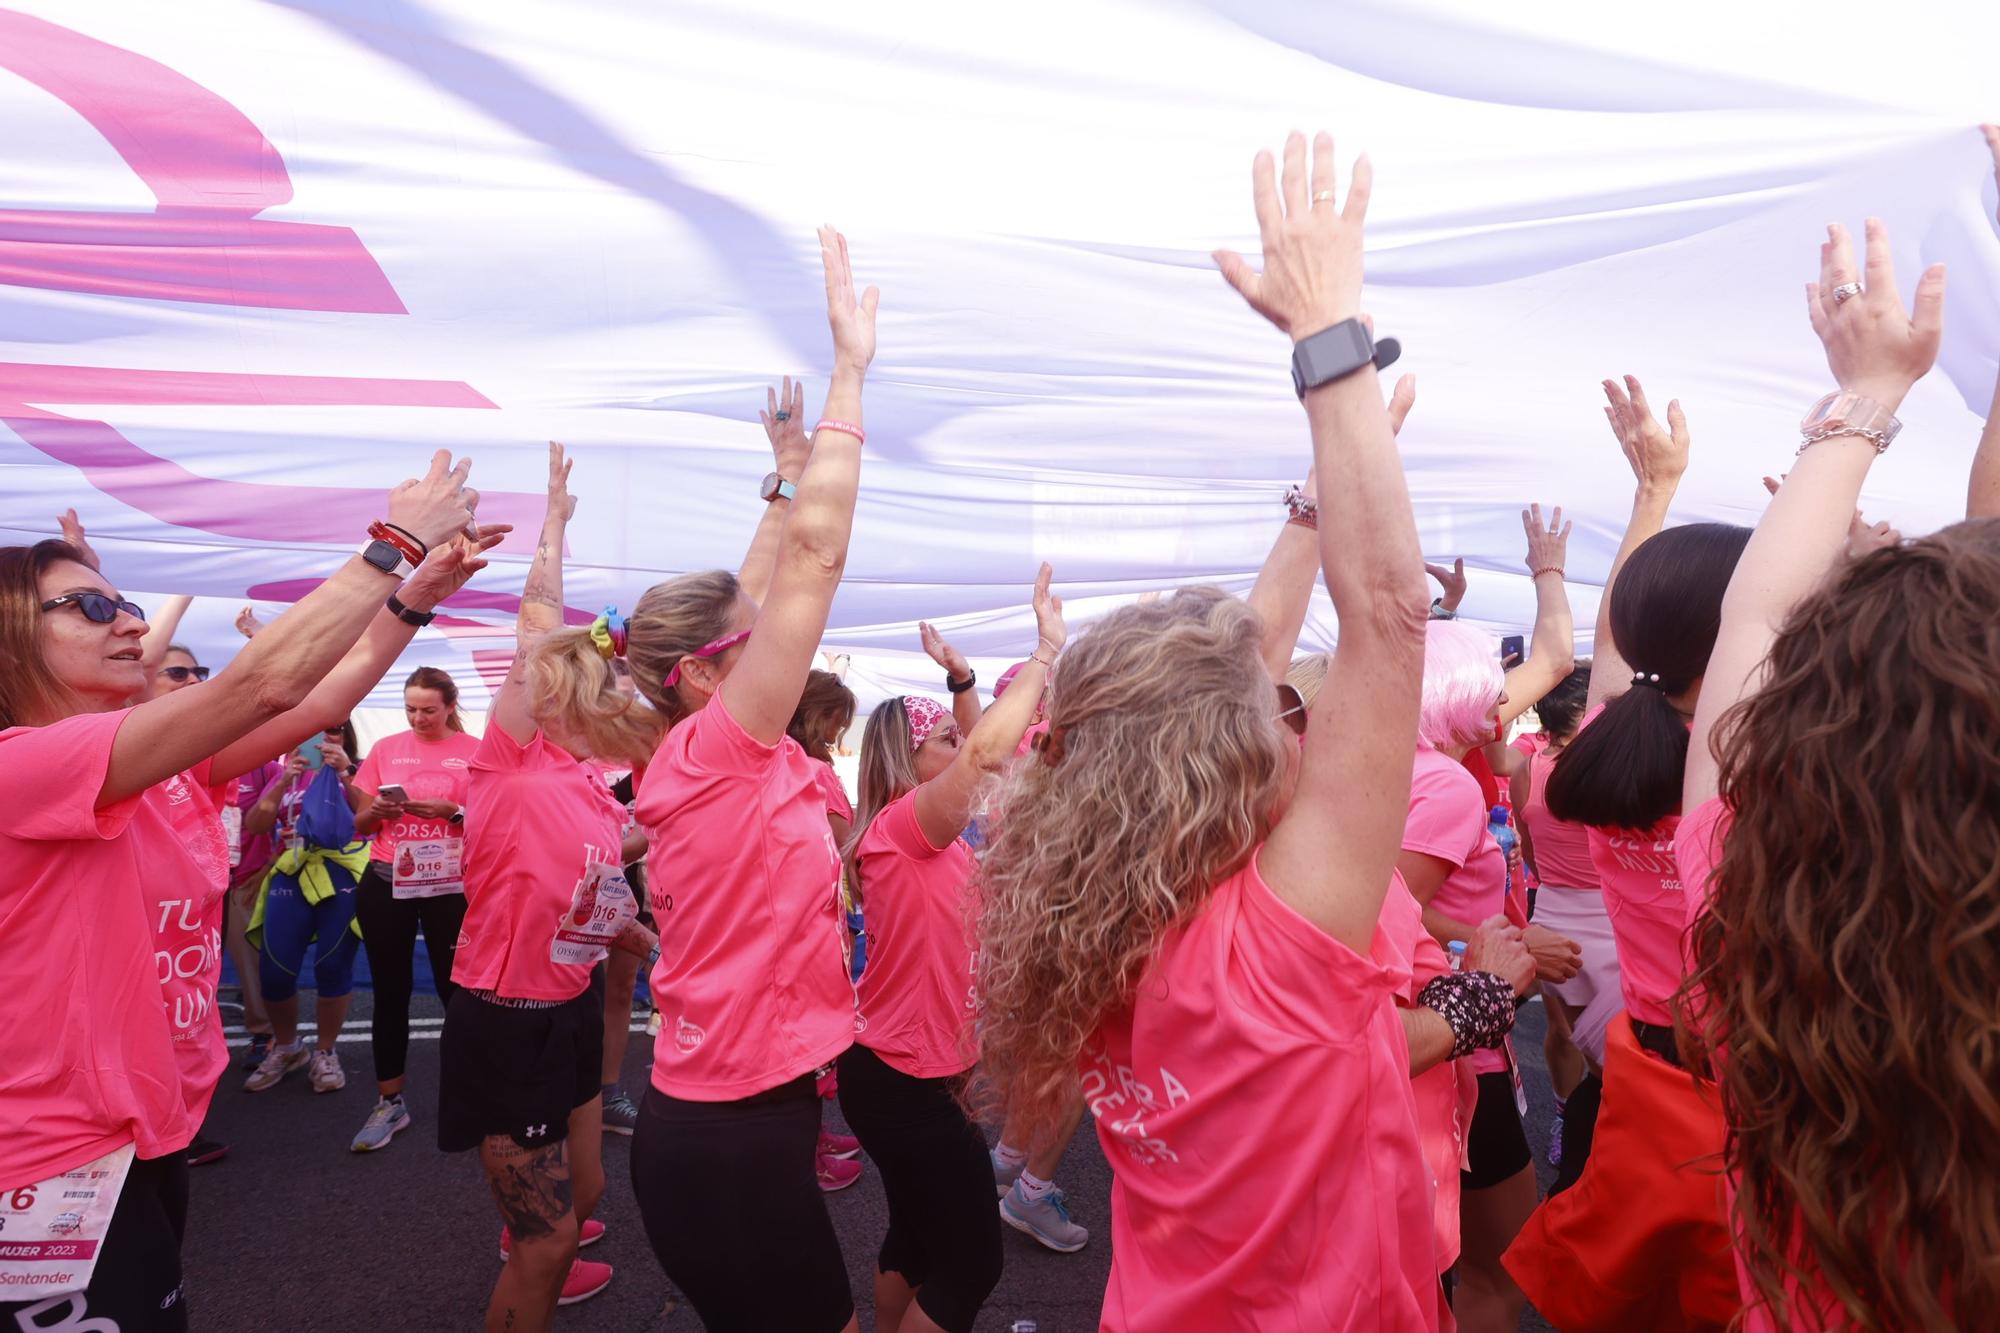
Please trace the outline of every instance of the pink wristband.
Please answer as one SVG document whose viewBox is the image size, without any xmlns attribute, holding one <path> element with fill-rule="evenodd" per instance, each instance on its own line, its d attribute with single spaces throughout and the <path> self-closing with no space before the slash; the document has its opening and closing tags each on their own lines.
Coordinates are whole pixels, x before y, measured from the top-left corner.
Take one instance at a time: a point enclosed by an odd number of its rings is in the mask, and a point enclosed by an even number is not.
<svg viewBox="0 0 2000 1333">
<path fill-rule="evenodd" d="M 814 428 L 815 435 L 822 430 L 834 430 L 851 435 L 865 446 L 866 436 L 861 427 L 855 424 L 835 419 L 821 419 Z"/>
</svg>

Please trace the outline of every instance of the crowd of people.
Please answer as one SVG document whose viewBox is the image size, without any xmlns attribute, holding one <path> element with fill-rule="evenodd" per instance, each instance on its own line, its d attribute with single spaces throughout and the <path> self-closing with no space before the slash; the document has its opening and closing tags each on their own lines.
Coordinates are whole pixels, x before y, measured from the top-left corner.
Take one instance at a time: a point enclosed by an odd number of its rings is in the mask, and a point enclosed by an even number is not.
<svg viewBox="0 0 2000 1333">
<path fill-rule="evenodd" d="M 1361 311 L 1368 160 L 1337 185 L 1333 140 L 1296 135 L 1252 167 L 1262 267 L 1219 251 L 1224 279 L 1292 342 L 1310 446 L 1249 597 L 1193 586 L 1124 606 L 1072 633 L 1046 564 L 1030 595 L 1038 642 L 983 702 L 966 659 L 925 625 L 944 692 L 891 698 L 867 716 L 853 800 L 831 768 L 857 701 L 820 656 L 860 488 L 877 289 L 856 290 L 844 237 L 820 232 L 834 362 L 815 429 L 790 381 L 766 400 L 774 466 L 742 568 L 682 574 L 582 626 L 563 614 L 571 457 L 550 445 L 546 513 L 520 599 L 515 654 L 479 737 L 465 731 L 452 678 L 426 667 L 405 682 L 409 729 L 359 752 L 349 716 L 508 530 L 479 524 L 469 462 L 444 455 L 393 490 L 361 549 L 212 673 L 172 641 L 179 601 L 152 622 L 108 581 L 72 513 L 60 538 L 0 550 L 0 786 L 17 816 L 0 835 L 0 1062 L 2 1242 L 59 1237 L 63 1271 L 0 1245 L 0 1325 L 184 1330 L 188 1169 L 223 1151 L 197 1135 L 228 1061 L 214 996 L 225 949 L 243 982 L 251 1094 L 303 1070 L 318 1093 L 346 1084 L 336 1045 L 363 950 L 375 993 L 370 1039 L 378 1097 L 351 1146 L 377 1152 L 416 1120 L 404 1091 L 418 939 L 446 1013 L 434 1121 L 440 1149 L 475 1154 L 503 1224 L 487 1329 L 537 1330 L 613 1277 L 581 1257 L 606 1189 L 630 1188 L 658 1263 L 710 1330 L 858 1330 L 857 1307 L 823 1195 L 873 1165 L 889 1204 L 871 1300 L 880 1333 L 969 1330 L 1003 1274 L 1003 1225 L 1061 1252 L 1089 1243 L 1053 1175 L 1086 1113 L 1114 1175 L 1105 1329 L 1515 1329 L 1529 1300 L 1559 1329 L 1972 1328 L 2000 1295 L 2000 394 L 1972 458 L 1967 521 L 1912 541 L 1859 517 L 1857 497 L 1941 343 L 1944 271 L 1927 270 L 1904 306 L 1884 226 L 1829 227 L 1805 301 L 1835 389 L 1806 413 L 1798 455 L 1755 528 L 1667 522 L 1695 445 L 1678 402 L 1659 417 L 1637 377 L 1604 381 L 1607 420 L 1635 479 L 1632 511 L 1603 589 L 1591 661 L 1575 661 L 1563 510 L 1521 514 L 1538 613 L 1524 654 L 1457 619 L 1464 569 L 1425 564 L 1396 445 L 1416 384 L 1379 385 L 1397 352 Z M 1559 1134 L 1532 1146 L 1512 1028 L 1528 998 L 1544 999 Z M 619 1087 L 639 969 L 662 1022 L 642 1096 Z M 1335 652 L 1296 655 L 1310 596 L 1322 578 L 1340 620 Z M 606 1181 L 603 1133 L 632 1135 L 629 1182 Z M 308 1051 L 298 1008 L 309 965 L 318 1014 Z M 1542 1199 L 1535 1152 L 1559 1168 Z"/>
</svg>

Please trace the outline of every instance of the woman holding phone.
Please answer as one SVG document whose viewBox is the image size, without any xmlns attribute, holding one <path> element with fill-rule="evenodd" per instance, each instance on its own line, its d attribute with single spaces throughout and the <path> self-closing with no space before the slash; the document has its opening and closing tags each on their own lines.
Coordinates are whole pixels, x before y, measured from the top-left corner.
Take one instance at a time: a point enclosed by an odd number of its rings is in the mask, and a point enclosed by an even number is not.
<svg viewBox="0 0 2000 1333">
<path fill-rule="evenodd" d="M 452 678 L 439 668 L 421 667 L 405 681 L 405 712 L 411 728 L 375 743 L 350 789 L 358 837 L 374 836 L 367 868 L 356 891 L 356 906 L 376 997 L 370 1042 L 380 1096 L 350 1147 L 357 1153 L 380 1150 L 412 1122 L 403 1097 L 416 940 L 421 928 L 440 1001 L 450 1001 L 452 960 L 466 910 L 463 877 L 463 809 L 476 739 L 466 734 L 458 710 L 458 690 Z"/>
</svg>

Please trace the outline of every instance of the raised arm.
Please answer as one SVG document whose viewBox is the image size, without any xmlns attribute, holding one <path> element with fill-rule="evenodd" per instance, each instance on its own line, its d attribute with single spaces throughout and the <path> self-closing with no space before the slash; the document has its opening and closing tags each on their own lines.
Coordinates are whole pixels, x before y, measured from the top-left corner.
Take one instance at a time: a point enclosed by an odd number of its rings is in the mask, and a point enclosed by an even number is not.
<svg viewBox="0 0 2000 1333">
<path fill-rule="evenodd" d="M 562 556 L 568 523 L 575 513 L 576 501 L 566 488 L 573 463 L 559 442 L 549 442 L 546 508 L 543 525 L 524 586 L 517 617 L 516 646 L 510 669 L 493 702 L 489 723 L 500 726 L 515 742 L 526 746 L 539 728 L 532 714 L 525 676 L 528 649 L 543 636 L 562 626 L 564 602 Z"/>
<path fill-rule="evenodd" d="M 793 501 L 784 488 L 797 486 L 812 451 L 803 420 L 803 381 L 795 383 L 786 375 L 779 390 L 767 389 L 767 408 L 758 413 L 774 455 L 774 475 L 779 481 L 771 490 L 737 578 L 746 595 L 761 603 L 767 595 L 776 563 L 781 535 Z"/>
<path fill-rule="evenodd" d="M 873 286 L 856 298 L 845 238 L 829 227 L 819 231 L 836 360 L 822 419 L 782 532 L 769 590 L 739 662 L 724 681 L 718 700 L 750 735 L 765 744 L 776 745 L 795 710 L 824 631 L 847 556 L 861 463 L 861 409 L 864 378 L 875 349 L 875 318 L 879 295 Z"/>
<path fill-rule="evenodd" d="M 1968 518 L 2000 517 L 2000 376 L 1996 376 L 1994 394 L 1971 468 L 1967 513 Z M 1981 128 L 1993 158 L 1996 185 L 2000 185 L 2000 125 L 1987 124 Z"/>
<path fill-rule="evenodd" d="M 1629 521 L 1602 590 L 1594 631 L 1592 679 L 1586 702 L 1586 713 L 1629 688 L 1631 669 L 1616 650 L 1612 629 L 1612 606 L 1616 579 L 1634 550 L 1663 529 L 1672 501 L 1688 463 L 1690 438 L 1685 418 L 1677 399 L 1669 402 L 1665 428 L 1655 419 L 1638 378 L 1627 374 L 1622 387 L 1615 380 L 1602 381 L 1607 399 L 1606 416 L 1637 482 Z"/>
<path fill-rule="evenodd" d="M 385 601 L 360 638 L 338 664 L 314 685 L 304 702 L 218 752 L 210 775 L 213 782 L 240 775 L 299 745 L 313 735 L 341 724 L 359 707 L 411 642 L 417 627 L 387 609 Z M 434 549 L 421 567 L 396 592 L 397 599 L 408 611 L 421 617 L 458 590 L 487 564 L 480 556 L 511 532 L 511 525 L 503 524 L 481 529 L 477 540 L 461 535 Z"/>
<path fill-rule="evenodd" d="M 214 679 L 135 706 L 117 734 L 98 803 L 110 805 L 224 752 L 228 747 L 304 703 L 322 677 L 337 664 L 379 611 L 395 580 L 357 555 L 255 638 Z M 423 480 L 405 482 L 388 496 L 389 521 L 430 545 L 442 544 L 469 524 L 478 495 L 463 486 L 471 461 L 452 467 L 449 454 L 439 451 Z M 214 772 L 217 778 L 233 777 L 289 747 L 276 741 L 253 761 Z M 295 745 L 314 729 L 304 726 L 290 743 Z"/>
<path fill-rule="evenodd" d="M 1683 810 L 1691 810 L 1716 794 L 1718 770 L 1712 747 L 1717 720 L 1756 687 L 1771 643 L 1780 625 L 1844 550 L 1862 486 L 1879 450 L 1870 437 L 1837 428 L 1853 416 L 1843 411 L 1827 424 L 1835 431 L 1806 446 L 1750 537 L 1723 599 L 1718 635 L 1697 703 L 1684 778 Z M 1835 223 L 1821 249 L 1821 278 L 1807 287 L 1808 315 L 1840 390 L 1869 400 L 1891 414 L 1935 361 L 1942 333 L 1944 266 L 1929 268 L 1917 284 L 1912 318 L 1898 296 L 1887 229 L 1877 218 L 1867 221 L 1864 283 L 1857 294 L 1848 294 L 1860 278 L 1847 232 Z"/>
<path fill-rule="evenodd" d="M 980 786 L 987 777 L 1000 771 L 1015 755 L 1021 739 L 1031 724 L 1055 658 L 1067 640 L 1061 598 L 1051 593 L 1052 567 L 1042 564 L 1032 598 L 1040 641 L 1006 693 L 981 715 L 947 770 L 916 790 L 914 811 L 927 841 L 934 847 L 945 847 L 969 823 Z"/>
<path fill-rule="evenodd" d="M 952 697 L 953 719 L 962 734 L 969 737 L 982 716 L 982 705 L 976 689 L 969 682 L 975 681 L 972 669 L 962 654 L 953 646 L 928 622 L 920 622 L 920 639 L 926 652 L 945 672 L 947 688 Z"/>
<path fill-rule="evenodd" d="M 1303 915 L 1359 954 L 1367 952 L 1397 856 L 1407 808 L 1421 688 L 1425 609 L 1422 556 L 1399 458 L 1375 369 L 1367 365 L 1305 394 L 1317 475 L 1325 480 L 1317 533 L 1324 577 L 1341 624 L 1339 646 L 1311 713 L 1296 795 L 1262 851 L 1262 874 L 1276 892 Z M 1269 152 L 1257 155 L 1252 177 L 1266 270 L 1259 276 L 1239 255 L 1218 253 L 1224 275 L 1260 313 L 1297 341 L 1359 315 L 1363 268 L 1363 226 L 1373 172 L 1364 156 L 1356 162 L 1343 208 L 1334 206 L 1334 141 L 1323 132 L 1314 140 L 1309 182 L 1304 137 L 1294 133 L 1286 143 L 1282 195 Z"/>
<path fill-rule="evenodd" d="M 1573 524 L 1565 522 L 1559 505 L 1545 524 L 1539 504 L 1521 513 L 1528 546 L 1526 561 L 1536 591 L 1538 608 L 1528 657 L 1505 674 L 1504 691 L 1507 700 L 1498 711 L 1498 720 L 1503 726 L 1522 715 L 1574 670 L 1574 624 L 1565 584 L 1566 546 Z"/>
<path fill-rule="evenodd" d="M 269 832 L 275 827 L 279 808 L 285 793 L 305 770 L 305 760 L 300 754 L 292 753 L 287 756 L 281 774 L 265 787 L 254 804 L 244 811 L 241 832 L 248 837 Z"/>
</svg>

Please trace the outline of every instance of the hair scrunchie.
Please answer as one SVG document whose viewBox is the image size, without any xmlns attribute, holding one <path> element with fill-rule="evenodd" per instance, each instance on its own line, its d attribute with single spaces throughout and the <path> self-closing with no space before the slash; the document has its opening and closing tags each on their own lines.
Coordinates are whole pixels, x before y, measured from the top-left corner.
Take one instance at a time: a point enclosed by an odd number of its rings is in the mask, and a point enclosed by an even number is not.
<svg viewBox="0 0 2000 1333">
<path fill-rule="evenodd" d="M 1513 988 L 1497 974 L 1476 970 L 1442 974 L 1429 981 L 1418 994 L 1418 1004 L 1439 1013 L 1451 1028 L 1455 1038 L 1449 1059 L 1459 1059 L 1475 1050 L 1498 1047 L 1512 1029 L 1517 1013 Z"/>
<path fill-rule="evenodd" d="M 591 624 L 588 632 L 600 655 L 607 660 L 626 655 L 627 635 L 625 622 L 614 605 L 606 608 Z"/>
</svg>

